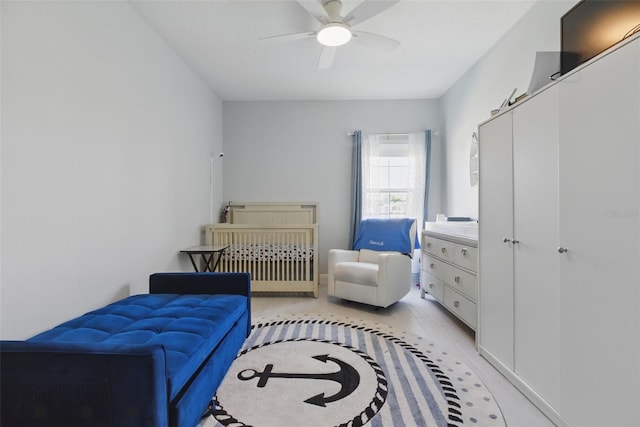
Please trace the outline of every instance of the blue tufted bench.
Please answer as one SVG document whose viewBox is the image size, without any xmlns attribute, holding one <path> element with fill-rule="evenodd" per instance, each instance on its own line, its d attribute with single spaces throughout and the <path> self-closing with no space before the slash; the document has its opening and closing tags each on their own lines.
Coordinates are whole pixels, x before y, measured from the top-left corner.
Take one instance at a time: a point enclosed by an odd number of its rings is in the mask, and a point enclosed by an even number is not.
<svg viewBox="0 0 640 427">
<path fill-rule="evenodd" d="M 132 296 L 70 320 L 25 341 L 0 341 L 0 370 L 1 426 L 194 426 L 202 415 L 250 331 L 250 279 L 247 273 L 159 273 L 151 276 L 149 294 Z"/>
</svg>

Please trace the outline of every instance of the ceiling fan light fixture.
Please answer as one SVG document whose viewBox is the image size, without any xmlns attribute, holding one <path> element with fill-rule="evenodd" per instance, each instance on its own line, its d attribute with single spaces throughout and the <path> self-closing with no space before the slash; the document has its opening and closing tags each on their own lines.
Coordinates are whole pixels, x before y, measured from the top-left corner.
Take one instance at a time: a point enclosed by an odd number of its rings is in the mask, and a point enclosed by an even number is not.
<svg viewBox="0 0 640 427">
<path fill-rule="evenodd" d="M 317 34 L 317 39 L 320 44 L 331 47 L 335 47 L 343 45 L 350 41 L 352 34 L 347 25 L 340 23 L 329 23 L 322 27 Z"/>
</svg>

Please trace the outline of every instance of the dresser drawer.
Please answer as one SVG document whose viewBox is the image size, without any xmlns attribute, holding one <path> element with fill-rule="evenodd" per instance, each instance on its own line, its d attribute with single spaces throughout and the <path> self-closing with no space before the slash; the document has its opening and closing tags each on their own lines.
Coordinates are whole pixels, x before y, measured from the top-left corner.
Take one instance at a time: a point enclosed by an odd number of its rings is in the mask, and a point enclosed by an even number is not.
<svg viewBox="0 0 640 427">
<path fill-rule="evenodd" d="M 423 250 L 427 253 L 449 261 L 453 261 L 454 252 L 454 248 L 455 244 L 451 242 L 446 241 L 430 236 L 425 235 L 423 238 Z"/>
<path fill-rule="evenodd" d="M 477 266 L 478 252 L 476 247 L 462 245 L 462 244 L 455 243 L 452 249 L 453 253 L 453 262 L 457 265 L 475 272 L 477 272 Z"/>
<path fill-rule="evenodd" d="M 424 259 L 425 262 L 423 266 L 423 270 L 436 278 L 440 279 L 442 281 L 447 281 L 451 274 L 450 271 L 450 266 L 444 262 L 431 256 L 425 256 Z"/>
<path fill-rule="evenodd" d="M 459 269 L 449 268 L 445 282 L 474 301 L 477 301 L 477 276 L 471 274 Z"/>
<path fill-rule="evenodd" d="M 456 315 L 475 330 L 477 322 L 477 309 L 476 304 L 461 294 L 448 287 L 444 287 L 444 304 L 450 311 Z"/>
<path fill-rule="evenodd" d="M 422 290 L 423 290 L 430 294 L 439 301 L 442 302 L 444 299 L 444 286 L 443 282 L 430 274 L 423 271 L 423 279 L 421 283 Z"/>
</svg>

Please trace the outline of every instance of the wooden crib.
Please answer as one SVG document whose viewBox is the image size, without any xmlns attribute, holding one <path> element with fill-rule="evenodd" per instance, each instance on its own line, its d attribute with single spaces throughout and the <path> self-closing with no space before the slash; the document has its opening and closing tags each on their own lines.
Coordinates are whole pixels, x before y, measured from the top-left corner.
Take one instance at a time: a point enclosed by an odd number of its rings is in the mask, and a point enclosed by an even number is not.
<svg viewBox="0 0 640 427">
<path fill-rule="evenodd" d="M 220 260 L 217 271 L 228 272 L 250 272 L 252 292 L 282 292 L 307 293 L 317 297 L 318 285 L 318 258 L 314 253 L 319 247 L 318 242 L 317 203 L 292 202 L 278 203 L 254 202 L 230 202 L 227 207 L 226 223 L 206 225 L 206 244 L 228 246 Z"/>
</svg>

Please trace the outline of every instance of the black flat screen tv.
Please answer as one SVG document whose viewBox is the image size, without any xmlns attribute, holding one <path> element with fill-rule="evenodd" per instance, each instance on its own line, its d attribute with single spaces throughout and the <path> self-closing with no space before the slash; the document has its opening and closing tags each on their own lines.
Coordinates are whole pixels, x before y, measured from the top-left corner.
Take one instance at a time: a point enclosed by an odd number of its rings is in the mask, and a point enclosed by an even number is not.
<svg viewBox="0 0 640 427">
<path fill-rule="evenodd" d="M 640 0 L 582 0 L 561 17 L 561 74 L 565 74 L 574 68 L 640 30 Z"/>
</svg>

